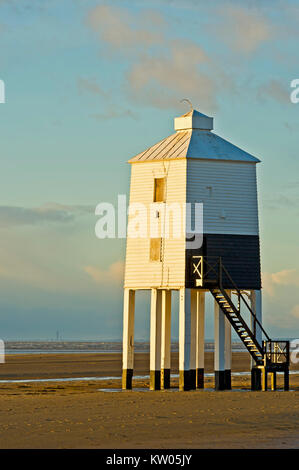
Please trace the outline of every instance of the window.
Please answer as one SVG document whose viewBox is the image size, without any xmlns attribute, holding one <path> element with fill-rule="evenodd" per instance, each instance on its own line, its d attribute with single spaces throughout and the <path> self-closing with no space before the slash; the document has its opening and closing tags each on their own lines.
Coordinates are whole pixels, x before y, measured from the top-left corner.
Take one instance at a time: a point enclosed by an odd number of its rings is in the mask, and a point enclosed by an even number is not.
<svg viewBox="0 0 299 470">
<path fill-rule="evenodd" d="M 154 181 L 154 202 L 165 202 L 165 178 L 155 178 Z"/>
<path fill-rule="evenodd" d="M 161 261 L 161 242 L 162 242 L 161 238 L 151 238 L 150 241 L 150 261 Z"/>
</svg>

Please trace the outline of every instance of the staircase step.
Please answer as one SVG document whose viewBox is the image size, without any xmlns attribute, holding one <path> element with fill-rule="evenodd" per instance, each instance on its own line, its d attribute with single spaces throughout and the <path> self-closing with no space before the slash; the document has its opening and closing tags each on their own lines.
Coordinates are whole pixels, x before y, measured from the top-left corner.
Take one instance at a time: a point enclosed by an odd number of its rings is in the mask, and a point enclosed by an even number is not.
<svg viewBox="0 0 299 470">
<path fill-rule="evenodd" d="M 238 334 L 246 348 L 249 352 L 257 364 L 263 364 L 263 355 L 260 351 L 258 343 L 257 344 L 256 339 L 248 326 L 241 316 L 240 307 L 240 302 L 236 306 L 224 293 L 223 295 L 223 290 L 214 287 L 214 288 L 210 290 L 218 304 L 221 309 L 228 319 L 235 330 Z"/>
</svg>

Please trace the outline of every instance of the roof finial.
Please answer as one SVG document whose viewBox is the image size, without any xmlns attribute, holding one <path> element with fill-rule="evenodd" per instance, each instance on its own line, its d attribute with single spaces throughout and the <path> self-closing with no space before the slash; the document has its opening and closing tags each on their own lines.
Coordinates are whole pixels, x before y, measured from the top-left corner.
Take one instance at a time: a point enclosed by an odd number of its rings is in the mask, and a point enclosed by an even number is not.
<svg viewBox="0 0 299 470">
<path fill-rule="evenodd" d="M 188 99 L 183 99 L 180 101 L 181 103 L 185 101 L 186 102 L 190 105 L 190 111 L 191 113 L 194 109 L 192 104 L 190 100 Z"/>
</svg>

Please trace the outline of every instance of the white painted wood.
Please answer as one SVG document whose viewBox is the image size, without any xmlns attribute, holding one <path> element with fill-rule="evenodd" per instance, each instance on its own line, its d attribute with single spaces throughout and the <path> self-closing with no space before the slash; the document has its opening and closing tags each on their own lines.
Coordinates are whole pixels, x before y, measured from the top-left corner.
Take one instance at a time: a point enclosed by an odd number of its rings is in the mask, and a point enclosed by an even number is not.
<svg viewBox="0 0 299 470">
<path fill-rule="evenodd" d="M 134 357 L 134 324 L 135 302 L 135 291 L 130 289 L 124 289 L 124 295 L 123 318 L 123 369 L 133 369 Z"/>
<path fill-rule="evenodd" d="M 161 369 L 170 369 L 171 361 L 171 290 L 162 290 L 162 331 L 161 336 L 162 334 L 161 341 Z"/>
<path fill-rule="evenodd" d="M 224 371 L 225 369 L 225 316 L 215 299 L 214 306 L 214 367 L 215 371 Z"/>
<path fill-rule="evenodd" d="M 153 287 L 158 288 L 179 288 L 185 286 L 185 237 L 183 232 L 185 229 L 185 221 L 182 213 L 181 224 L 182 222 L 182 229 L 180 238 L 175 238 L 171 237 L 163 240 L 162 247 L 162 262 L 157 262 L 150 261 L 150 234 L 145 238 L 127 238 L 126 260 L 125 273 L 125 287 L 139 288 L 148 289 Z M 154 190 L 154 179 L 160 177 L 166 177 L 166 202 L 169 204 L 177 203 L 181 204 L 185 203 L 186 197 L 186 160 L 178 160 L 180 161 L 139 163 L 132 165 L 131 176 L 130 203 L 144 203 L 150 213 L 150 206 L 153 202 Z M 157 203 L 158 209 L 161 204 Z M 131 219 L 129 216 L 129 223 Z"/>
<path fill-rule="evenodd" d="M 157 289 L 151 289 L 151 314 L 150 321 L 150 371 L 156 371 L 160 370 L 161 366 L 161 330 L 162 308 L 162 291 Z"/>
<path fill-rule="evenodd" d="M 225 370 L 231 370 L 232 355 L 231 336 L 231 325 L 227 317 L 225 315 Z M 231 297 L 231 290 L 226 290 L 227 294 Z"/>
<path fill-rule="evenodd" d="M 191 289 L 191 316 L 190 337 L 190 369 L 195 371 L 196 367 L 196 352 L 197 341 L 196 343 L 197 335 L 197 290 L 195 289 Z"/>
<path fill-rule="evenodd" d="M 180 288 L 179 313 L 179 371 L 186 371 L 190 370 L 190 357 L 191 335 L 191 289 Z"/>
<path fill-rule="evenodd" d="M 196 323 L 196 369 L 204 369 L 204 361 L 205 339 L 205 292 L 201 291 L 202 290 L 197 290 L 197 296 L 196 300 L 197 304 L 196 318 L 197 316 Z"/>
<path fill-rule="evenodd" d="M 175 130 L 198 129 L 213 130 L 213 118 L 207 116 L 193 109 L 192 111 L 174 119 L 174 126 Z"/>
<path fill-rule="evenodd" d="M 257 318 L 260 322 L 262 325 L 262 297 L 261 290 L 254 290 L 250 291 L 250 306 L 253 311 L 256 315 Z M 262 345 L 262 333 L 261 329 L 257 323 L 256 326 L 256 338 L 260 345 Z M 251 325 L 250 327 L 252 332 L 254 332 L 254 320 L 252 316 L 251 317 Z M 251 356 L 251 366 L 255 366 L 255 361 Z"/>
<path fill-rule="evenodd" d="M 175 119 L 174 126 L 177 132 L 169 136 L 138 154 L 128 161 L 131 163 L 144 162 L 163 160 L 164 161 L 171 159 L 187 158 L 194 159 L 209 159 L 223 161 L 240 161 L 258 163 L 259 160 L 245 151 L 224 139 L 213 132 L 209 132 L 213 127 L 213 118 L 204 115 L 195 110 L 190 113 L 187 113 Z"/>
<path fill-rule="evenodd" d="M 219 234 L 258 235 L 258 211 L 257 196 L 256 173 L 256 165 L 253 163 L 204 160 L 196 160 L 188 159 L 187 168 L 187 202 L 203 202 L 203 215 L 204 233 Z"/>
</svg>

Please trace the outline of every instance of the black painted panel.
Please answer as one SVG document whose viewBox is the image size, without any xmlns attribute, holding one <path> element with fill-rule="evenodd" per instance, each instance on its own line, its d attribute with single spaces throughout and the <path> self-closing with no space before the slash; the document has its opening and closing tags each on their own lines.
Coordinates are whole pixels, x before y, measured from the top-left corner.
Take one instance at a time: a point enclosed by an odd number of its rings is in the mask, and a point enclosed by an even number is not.
<svg viewBox="0 0 299 470">
<path fill-rule="evenodd" d="M 247 235 L 205 234 L 202 248 L 198 250 L 186 250 L 186 287 L 195 287 L 191 267 L 191 258 L 195 255 L 201 255 L 205 256 L 210 264 L 214 263 L 221 256 L 223 264 L 228 271 L 232 279 L 239 288 L 248 289 L 261 289 L 260 256 L 259 237 Z M 233 287 L 229 279 L 224 276 L 223 283 L 223 288 L 231 288 Z M 217 277 L 213 271 L 208 274 L 207 279 L 212 279 Z"/>
</svg>

